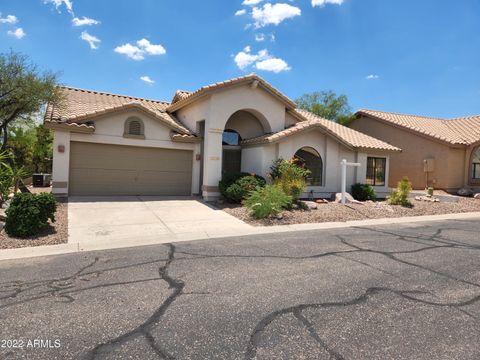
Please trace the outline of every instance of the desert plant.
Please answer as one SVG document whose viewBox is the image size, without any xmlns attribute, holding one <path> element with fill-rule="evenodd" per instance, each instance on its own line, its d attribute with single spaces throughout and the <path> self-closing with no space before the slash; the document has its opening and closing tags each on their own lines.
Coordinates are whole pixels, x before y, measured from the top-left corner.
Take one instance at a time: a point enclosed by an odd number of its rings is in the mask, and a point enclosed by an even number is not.
<svg viewBox="0 0 480 360">
<path fill-rule="evenodd" d="M 360 201 L 375 200 L 376 198 L 376 192 L 373 186 L 366 184 L 357 183 L 351 186 L 351 194 L 356 200 Z"/>
<path fill-rule="evenodd" d="M 275 184 L 279 186 L 286 194 L 292 197 L 293 201 L 297 201 L 306 188 L 306 178 L 310 175 L 310 171 L 299 165 L 294 157 L 293 159 L 287 160 L 279 159 L 274 162 L 270 169 L 270 176 Z"/>
<path fill-rule="evenodd" d="M 432 187 L 428 187 L 427 192 L 427 193 L 429 196 L 433 196 L 434 194 L 434 188 Z"/>
<path fill-rule="evenodd" d="M 292 203 L 292 197 L 288 195 L 277 185 L 267 185 L 262 188 L 258 188 L 250 193 L 250 194 L 244 201 L 244 205 L 249 209 L 252 216 L 259 219 L 280 213 L 282 210 L 290 207 Z"/>
<path fill-rule="evenodd" d="M 403 177 L 401 181 L 398 184 L 397 188 L 390 194 L 388 198 L 388 202 L 390 205 L 394 205 L 409 206 L 410 204 L 408 198 L 412 188 L 411 182 L 409 181 L 408 177 Z"/>
<path fill-rule="evenodd" d="M 239 203 L 249 195 L 251 191 L 255 190 L 258 187 L 263 187 L 266 182 L 264 178 L 258 175 L 246 173 L 238 173 L 240 174 L 229 175 L 225 176 L 219 183 L 219 189 L 223 197 L 228 201 L 234 203 Z"/>
<path fill-rule="evenodd" d="M 41 230 L 48 226 L 48 220 L 54 222 L 55 220 L 56 202 L 52 194 L 46 193 L 37 195 L 29 193 L 16 193 L 9 207 L 6 211 L 7 219 L 5 225 L 5 231 L 11 236 L 23 238 L 38 234 Z"/>
</svg>

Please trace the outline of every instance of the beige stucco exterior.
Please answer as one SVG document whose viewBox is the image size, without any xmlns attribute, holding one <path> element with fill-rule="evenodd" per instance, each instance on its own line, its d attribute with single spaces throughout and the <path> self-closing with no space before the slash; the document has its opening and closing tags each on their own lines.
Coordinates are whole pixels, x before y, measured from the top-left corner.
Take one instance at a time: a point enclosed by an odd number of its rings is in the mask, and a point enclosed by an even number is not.
<svg viewBox="0 0 480 360">
<path fill-rule="evenodd" d="M 455 146 L 420 133 L 375 119 L 361 114 L 351 125 L 351 128 L 389 143 L 402 149 L 402 153 L 394 153 L 390 155 L 390 186 L 394 187 L 403 176 L 408 176 L 414 189 L 422 189 L 428 186 L 453 192 L 463 187 L 476 187 L 469 178 L 471 148 L 462 145 Z M 433 171 L 428 172 L 428 185 L 427 182 L 427 174 L 424 170 L 424 163 L 425 159 L 433 159 Z"/>
<path fill-rule="evenodd" d="M 172 114 L 188 129 L 197 135 L 198 142 L 172 141 L 172 127 L 159 119 L 135 108 L 127 108 L 86 119 L 94 127 L 88 132 L 76 132 L 75 127 L 67 128 L 58 128 L 54 130 L 53 192 L 58 195 L 69 195 L 69 180 L 72 176 L 71 167 L 71 143 L 107 144 L 116 146 L 153 148 L 190 151 L 192 155 L 191 194 L 201 194 L 205 199 L 210 200 L 219 197 L 218 184 L 222 176 L 223 147 L 222 138 L 224 130 L 229 129 L 238 132 L 242 139 L 249 139 L 268 134 L 279 132 L 296 124 L 299 120 L 290 113 L 292 105 L 256 83 L 249 82 L 236 85 L 209 93 L 175 110 Z M 309 187 L 303 197 L 329 197 L 340 190 L 341 160 L 360 163 L 360 167 L 347 169 L 347 189 L 356 182 L 365 183 L 368 156 L 377 156 L 385 158 L 387 166 L 385 176 L 388 182 L 390 152 L 380 151 L 368 153 L 348 147 L 324 129 L 314 128 L 285 137 L 274 143 L 237 146 L 241 153 L 241 171 L 258 174 L 266 177 L 273 162 L 279 158 L 290 159 L 303 147 L 313 148 L 320 155 L 323 164 L 322 185 Z M 125 123 L 133 117 L 140 120 L 144 133 L 140 136 L 125 136 Z M 378 196 L 385 196 L 389 190 L 388 185 L 376 188 Z"/>
</svg>

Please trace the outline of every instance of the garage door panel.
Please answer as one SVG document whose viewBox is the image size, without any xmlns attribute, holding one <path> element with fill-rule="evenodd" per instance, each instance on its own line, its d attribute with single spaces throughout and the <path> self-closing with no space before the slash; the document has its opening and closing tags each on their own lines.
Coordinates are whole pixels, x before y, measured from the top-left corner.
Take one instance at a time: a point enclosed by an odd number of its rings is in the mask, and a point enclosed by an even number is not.
<svg viewBox="0 0 480 360">
<path fill-rule="evenodd" d="M 100 144 L 72 142 L 71 147 L 70 174 L 70 195 L 190 195 L 191 191 L 192 171 L 192 151 L 149 148 Z"/>
</svg>

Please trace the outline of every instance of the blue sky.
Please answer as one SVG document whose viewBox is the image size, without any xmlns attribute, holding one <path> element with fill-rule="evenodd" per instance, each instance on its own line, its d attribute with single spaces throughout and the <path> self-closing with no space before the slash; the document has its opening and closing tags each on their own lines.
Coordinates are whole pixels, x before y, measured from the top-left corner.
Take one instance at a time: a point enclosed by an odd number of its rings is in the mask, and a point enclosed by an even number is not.
<svg viewBox="0 0 480 360">
<path fill-rule="evenodd" d="M 59 72 L 61 83 L 71 86 L 170 101 L 176 89 L 194 90 L 203 85 L 255 72 L 293 99 L 306 92 L 329 90 L 348 95 L 352 109 L 366 108 L 443 117 L 453 117 L 480 113 L 480 0 L 447 1 L 443 0 L 215 0 L 200 1 L 196 0 L 20 0 L 0 0 L 0 52 L 15 50 L 26 54 L 42 68 Z"/>
</svg>

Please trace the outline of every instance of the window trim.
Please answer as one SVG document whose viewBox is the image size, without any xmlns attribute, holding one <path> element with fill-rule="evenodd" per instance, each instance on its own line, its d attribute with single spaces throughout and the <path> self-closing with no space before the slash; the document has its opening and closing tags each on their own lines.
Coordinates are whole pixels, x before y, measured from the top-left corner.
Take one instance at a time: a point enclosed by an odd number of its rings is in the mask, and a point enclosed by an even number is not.
<svg viewBox="0 0 480 360">
<path fill-rule="evenodd" d="M 368 185 L 374 186 L 383 187 L 387 185 L 386 179 L 387 165 L 387 157 L 369 156 L 367 157 L 366 172 L 366 179 L 365 183 Z M 383 173 L 382 180 L 384 181 L 378 181 L 377 173 L 379 169 L 382 169 L 382 167 L 377 165 L 377 161 L 379 161 L 383 162 Z M 369 179 L 369 172 L 370 166 L 369 168 L 370 159 L 373 159 L 373 179 Z"/>
<path fill-rule="evenodd" d="M 472 150 L 469 161 L 469 172 L 468 170 L 469 178 L 469 184 L 473 185 L 477 185 L 480 184 L 480 162 L 474 162 L 474 157 L 478 151 L 480 156 L 480 146 L 475 146 Z M 478 171 L 477 178 L 474 177 L 476 174 L 475 168 Z"/>
<path fill-rule="evenodd" d="M 136 117 L 129 117 L 126 121 L 125 119 L 124 127 L 124 131 L 123 138 L 139 139 L 143 140 L 145 139 L 144 130 L 144 124 L 142 120 L 140 118 Z M 139 135 L 135 134 L 131 134 L 129 133 L 130 127 L 130 125 L 134 120 L 140 124 L 140 133 Z"/>
<path fill-rule="evenodd" d="M 295 152 L 293 157 L 296 158 L 298 152 L 303 150 L 303 151 L 307 152 L 309 151 L 303 149 L 309 149 L 314 151 L 320 162 L 320 166 L 321 166 L 319 174 L 320 178 L 318 183 L 312 183 L 309 178 L 308 180 L 307 178 L 306 185 L 309 187 L 323 187 L 324 185 L 324 162 L 322 157 L 320 153 L 314 148 L 310 146 L 303 146 L 300 148 Z"/>
</svg>

